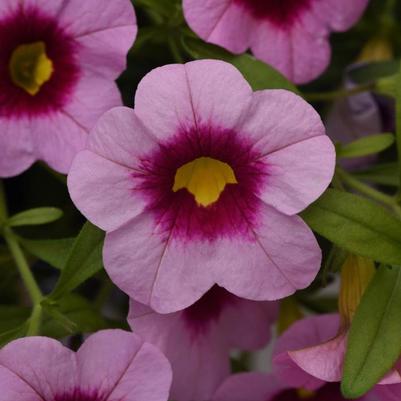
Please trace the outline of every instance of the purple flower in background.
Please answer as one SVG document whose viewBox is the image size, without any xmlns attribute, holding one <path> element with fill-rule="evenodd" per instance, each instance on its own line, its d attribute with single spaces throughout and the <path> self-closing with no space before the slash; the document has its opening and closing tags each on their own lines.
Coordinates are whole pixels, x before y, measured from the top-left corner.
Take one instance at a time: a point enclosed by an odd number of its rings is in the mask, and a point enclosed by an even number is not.
<svg viewBox="0 0 401 401">
<path fill-rule="evenodd" d="M 308 391 L 301 388 L 297 389 L 287 385 L 285 382 L 280 382 L 273 374 L 253 373 L 244 373 L 230 376 L 218 389 L 210 401 L 306 401 L 343 401 L 347 400 L 341 394 L 339 383 L 328 383 L 313 391 Z M 357 399 L 360 401 L 378 401 L 371 394 Z"/>
<path fill-rule="evenodd" d="M 271 324 L 275 321 L 277 313 L 277 304 L 270 302 L 258 302 L 241 299 L 229 293 L 220 287 L 215 286 L 197 302 L 183 311 L 162 315 L 141 304 L 132 301 L 128 319 L 134 331 L 145 340 L 158 346 L 171 362 L 173 371 L 173 381 L 171 393 L 171 398 L 177 401 L 196 401 L 209 399 L 219 385 L 230 373 L 230 351 L 234 349 L 249 350 L 255 350 L 266 345 L 270 338 Z"/>
</svg>

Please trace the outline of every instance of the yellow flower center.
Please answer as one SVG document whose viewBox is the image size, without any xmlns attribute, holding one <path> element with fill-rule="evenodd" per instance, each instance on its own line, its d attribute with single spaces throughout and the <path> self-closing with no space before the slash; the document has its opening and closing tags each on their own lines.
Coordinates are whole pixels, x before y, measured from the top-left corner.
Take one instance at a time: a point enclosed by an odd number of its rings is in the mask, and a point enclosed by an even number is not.
<svg viewBox="0 0 401 401">
<path fill-rule="evenodd" d="M 369 259 L 359 256 L 349 255 L 341 269 L 341 284 L 339 298 L 339 312 L 341 317 L 343 328 L 348 327 L 351 323 L 357 308 L 365 291 L 375 272 L 374 262 Z"/>
<path fill-rule="evenodd" d="M 227 184 L 238 184 L 233 170 L 228 164 L 212 158 L 206 157 L 200 157 L 180 167 L 176 172 L 173 190 L 174 192 L 186 188 L 192 194 L 199 205 L 206 207 L 217 201 Z"/>
<path fill-rule="evenodd" d="M 306 389 L 302 389 L 302 388 L 297 390 L 297 393 L 300 399 L 307 399 L 312 398 L 317 394 L 314 392 Z"/>
<path fill-rule="evenodd" d="M 23 89 L 32 96 L 36 95 L 39 92 L 42 85 L 50 79 L 54 71 L 52 61 L 47 56 L 45 43 L 40 41 L 32 43 L 21 45 L 16 48 L 12 54 L 9 65 L 9 69 L 12 81 L 17 86 Z"/>
</svg>

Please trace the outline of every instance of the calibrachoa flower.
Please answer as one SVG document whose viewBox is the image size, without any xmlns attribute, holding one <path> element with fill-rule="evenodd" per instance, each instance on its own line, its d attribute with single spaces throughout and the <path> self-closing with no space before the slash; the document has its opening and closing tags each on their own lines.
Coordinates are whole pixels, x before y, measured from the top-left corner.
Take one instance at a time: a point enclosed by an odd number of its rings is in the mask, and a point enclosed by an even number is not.
<svg viewBox="0 0 401 401">
<path fill-rule="evenodd" d="M 105 114 L 89 136 L 88 149 L 78 153 L 67 180 L 72 200 L 87 218 L 107 232 L 103 253 L 105 266 L 113 281 L 134 299 L 162 313 L 170 313 L 191 305 L 216 284 L 241 297 L 254 300 L 273 300 L 284 297 L 310 284 L 320 267 L 321 252 L 312 232 L 296 214 L 312 202 L 326 189 L 333 175 L 335 156 L 333 145 L 326 135 L 320 118 L 313 108 L 295 94 L 282 90 L 267 90 L 254 93 L 239 71 L 229 64 L 221 61 L 203 60 L 181 65 L 169 65 L 154 70 L 141 81 L 136 94 L 135 109 L 117 108 Z"/>
<path fill-rule="evenodd" d="M 137 29 L 134 10 L 129 0 L 71 0 L 67 1 L 59 0 L 0 0 L 0 170 L 0 177 L 14 176 L 25 170 L 36 160 L 43 160 L 61 173 L 67 173 L 75 153 L 84 148 L 88 131 L 105 111 L 121 104 L 121 97 L 114 81 L 125 68 L 127 52 L 134 40 Z"/>
<path fill-rule="evenodd" d="M 309 390 L 319 393 L 320 389 L 324 389 L 328 384 L 335 385 L 342 380 L 342 365 L 344 357 L 345 347 L 344 337 L 339 338 L 340 317 L 337 313 L 306 318 L 293 324 L 278 340 L 274 352 L 275 356 L 273 360 L 275 375 L 290 386 Z M 400 400 L 396 396 L 401 396 L 401 385 L 378 385 L 367 395 L 369 400 L 391 401 Z M 387 384 L 388 381 L 384 381 L 379 384 Z M 310 354 L 314 349 L 314 355 Z M 322 401 L 327 399 L 322 397 Z"/>
<path fill-rule="evenodd" d="M 230 360 L 229 353 L 231 349 L 253 350 L 263 347 L 270 339 L 270 326 L 275 320 L 277 313 L 277 304 L 269 302 L 258 302 L 241 299 L 231 294 L 219 287 L 215 286 L 193 305 L 182 311 L 164 315 L 155 313 L 149 308 L 136 302 L 132 301 L 128 319 L 134 331 L 140 335 L 144 340 L 152 343 L 159 347 L 171 362 L 173 370 L 173 381 L 171 393 L 171 398 L 177 401 L 191 401 L 208 400 L 222 381 L 230 375 Z"/>
<path fill-rule="evenodd" d="M 350 256 L 342 269 L 342 278 L 339 302 L 339 314 L 333 314 L 310 317 L 296 322 L 280 337 L 276 345 L 273 361 L 276 375 L 292 386 L 305 388 L 309 390 L 315 390 L 327 382 L 338 382 L 342 381 L 342 375 L 348 332 L 353 317 L 362 296 L 375 270 L 372 262 L 360 257 Z M 387 396 L 392 393 L 401 395 L 400 386 L 392 386 L 401 382 L 401 374 L 396 367 L 383 378 L 374 389 L 374 394 L 380 394 L 380 401 L 393 400 Z"/>
<path fill-rule="evenodd" d="M 163 401 L 167 401 L 172 377 L 171 369 L 168 362 L 162 353 L 152 345 L 145 343 L 134 334 L 118 330 L 108 330 L 91 335 L 76 354 L 55 340 L 43 337 L 29 337 L 14 341 L 3 348 L 0 352 L 0 388 L 2 401 Z"/>
<path fill-rule="evenodd" d="M 330 59 L 330 48 L 328 37 L 331 31 L 344 31 L 350 28 L 359 19 L 370 0 L 213 0 L 183 0 L 184 13 L 187 21 L 192 29 L 203 39 L 209 42 L 217 44 L 235 53 L 242 53 L 250 48 L 256 57 L 272 65 L 296 83 L 304 83 L 312 80 L 319 76 L 326 68 Z"/>
<path fill-rule="evenodd" d="M 339 383 L 334 383 L 326 384 L 314 391 L 292 388 L 276 379 L 274 375 L 259 373 L 244 373 L 230 376 L 218 389 L 210 401 L 306 401 L 345 401 L 341 393 Z M 360 401 L 372 401 L 376 400 L 370 396 L 366 396 L 358 399 Z"/>
</svg>

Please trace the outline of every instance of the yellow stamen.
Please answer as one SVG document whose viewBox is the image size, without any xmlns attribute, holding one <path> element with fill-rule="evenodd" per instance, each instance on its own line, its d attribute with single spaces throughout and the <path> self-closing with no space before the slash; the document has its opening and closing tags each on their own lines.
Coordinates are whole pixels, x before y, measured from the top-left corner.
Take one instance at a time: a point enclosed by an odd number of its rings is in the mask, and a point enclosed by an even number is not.
<svg viewBox="0 0 401 401">
<path fill-rule="evenodd" d="M 312 398 L 317 394 L 314 392 L 306 389 L 302 389 L 302 388 L 297 390 L 297 395 L 298 393 L 299 398 L 303 399 L 307 399 Z"/>
<path fill-rule="evenodd" d="M 339 311 L 341 318 L 343 327 L 347 327 L 351 324 L 352 320 L 363 294 L 367 287 L 375 272 L 374 263 L 369 259 L 359 256 L 349 255 L 342 268 L 341 275 L 341 285 L 339 297 Z"/>
<path fill-rule="evenodd" d="M 47 56 L 45 42 L 40 41 L 32 43 L 18 46 L 12 54 L 9 65 L 9 69 L 12 81 L 17 86 L 23 89 L 32 96 L 37 94 L 44 83 L 50 80 L 54 70 L 52 61 Z"/>
<path fill-rule="evenodd" d="M 173 190 L 174 192 L 186 188 L 192 194 L 199 205 L 206 207 L 217 201 L 227 184 L 238 184 L 233 170 L 228 164 L 212 158 L 206 157 L 200 157 L 180 167 L 176 172 Z"/>
</svg>

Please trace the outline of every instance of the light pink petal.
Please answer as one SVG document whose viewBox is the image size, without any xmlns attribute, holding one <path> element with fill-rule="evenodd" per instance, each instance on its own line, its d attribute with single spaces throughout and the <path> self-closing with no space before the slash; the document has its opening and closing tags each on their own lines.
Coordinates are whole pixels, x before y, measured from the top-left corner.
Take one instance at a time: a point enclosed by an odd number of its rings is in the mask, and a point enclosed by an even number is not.
<svg viewBox="0 0 401 401">
<path fill-rule="evenodd" d="M 66 114 L 71 116 L 82 126 L 89 131 L 93 128 L 95 124 L 102 115 L 104 113 L 114 107 L 122 105 L 122 101 L 121 96 L 116 84 L 113 80 L 99 77 L 86 71 L 80 78 L 71 95 L 69 102 L 65 105 L 64 110 Z"/>
<path fill-rule="evenodd" d="M 141 162 L 142 155 L 148 153 L 153 149 L 157 148 L 158 145 L 156 140 L 143 125 L 132 109 L 125 107 L 117 107 L 103 114 L 96 124 L 89 136 L 87 144 L 88 149 L 109 160 L 134 169 L 138 169 Z"/>
<path fill-rule="evenodd" d="M 313 14 L 321 20 L 325 22 L 332 30 L 339 31 L 346 31 L 359 20 L 366 8 L 370 0 L 355 0 L 351 1 L 347 0 L 326 0 L 324 1 L 318 1 L 312 2 Z"/>
<path fill-rule="evenodd" d="M 223 262 L 214 260 L 214 246 L 194 241 L 186 243 L 174 240 L 172 233 L 164 233 L 159 227 L 155 227 L 155 219 L 153 215 L 145 212 L 120 228 L 106 235 L 103 255 L 106 270 L 114 282 L 131 297 L 139 302 L 149 305 L 159 313 L 168 313 L 183 309 L 196 301 L 214 284 L 212 269 L 216 263 Z"/>
<path fill-rule="evenodd" d="M 289 215 L 297 213 L 304 209 L 321 195 L 331 182 L 334 172 L 336 160 L 336 155 L 334 146 L 330 139 L 325 135 L 321 135 L 286 147 L 270 154 L 261 160 L 268 166 L 268 175 L 266 185 L 261 197 L 264 201 L 282 212 Z"/>
<path fill-rule="evenodd" d="M 131 3 L 129 0 L 87 0 L 83 2 L 78 0 L 65 2 L 58 16 L 61 24 L 75 39 L 80 44 L 80 62 L 86 67 L 97 73 L 110 79 L 116 79 L 126 67 L 126 58 L 128 51 L 134 42 L 137 32 L 137 28 L 135 12 Z"/>
<path fill-rule="evenodd" d="M 309 374 L 314 377 L 327 382 L 334 382 L 341 381 L 342 377 L 343 365 L 345 353 L 347 337 L 346 334 L 341 334 L 329 341 L 307 348 L 295 351 L 290 351 L 289 355 L 294 362 L 302 369 Z"/>
<path fill-rule="evenodd" d="M 186 324 L 181 312 L 166 314 L 158 314 L 136 302 L 131 302 L 129 322 L 134 331 L 142 337 L 145 341 L 150 342 L 161 349 L 171 363 L 173 371 L 173 381 L 171 393 L 171 398 L 177 401 L 200 400 L 208 400 L 214 392 L 223 379 L 229 375 L 229 354 L 227 345 L 220 336 L 217 327 L 212 322 L 205 332 L 196 335 Z"/>
<path fill-rule="evenodd" d="M 334 147 L 330 140 L 325 134 L 324 126 L 317 112 L 300 97 L 290 92 L 282 90 L 267 90 L 255 93 L 246 120 L 239 130 L 244 136 L 251 137 L 256 151 L 261 155 L 259 159 L 266 165 L 266 178 L 259 195 L 266 203 L 289 215 L 296 214 L 318 198 L 328 186 L 334 173 L 335 161 L 335 152 Z"/>
<path fill-rule="evenodd" d="M 249 138 L 255 143 L 255 147 L 263 156 L 273 152 L 314 137 L 325 135 L 325 129 L 322 121 L 315 109 L 306 102 L 299 96 L 289 91 L 283 90 L 264 90 L 253 93 L 252 102 L 242 126 L 237 129 L 245 136 Z"/>
<path fill-rule="evenodd" d="M 232 376 L 225 380 L 221 386 L 218 389 L 210 401 L 270 401 L 276 394 L 285 389 L 285 388 L 282 384 L 278 383 L 274 376 L 261 373 L 240 373 Z"/>
<path fill-rule="evenodd" d="M 53 400 L 56 394 L 61 394 L 70 392 L 76 387 L 78 383 L 75 354 L 55 340 L 43 337 L 28 337 L 11 342 L 0 351 L 0 365 L 5 367 L 18 376 L 40 395 L 45 400 Z"/>
<path fill-rule="evenodd" d="M 33 121 L 31 126 L 33 139 L 37 158 L 42 160 L 49 164 L 52 168 L 63 174 L 68 173 L 73 159 L 79 151 L 85 147 L 88 133 L 86 129 L 71 115 L 59 111 L 57 114 L 44 118 Z"/>
<path fill-rule="evenodd" d="M 171 369 L 167 360 L 159 350 L 149 344 L 144 343 L 137 335 L 119 330 L 106 330 L 92 335 L 82 346 L 78 352 L 77 357 L 81 383 L 81 389 L 86 390 L 96 389 L 103 395 L 105 400 L 117 400 L 122 399 L 144 401 L 167 401 L 171 379 Z"/>
<path fill-rule="evenodd" d="M 68 176 L 68 186 L 71 198 L 85 216 L 89 220 L 102 229 L 106 231 L 111 231 L 119 227 L 129 220 L 140 214 L 146 206 L 145 199 L 141 197 L 139 192 L 134 190 L 135 184 L 135 180 L 133 177 L 133 171 L 126 167 L 108 160 L 90 151 L 81 151 L 74 160 Z"/>
<path fill-rule="evenodd" d="M 249 235 L 251 239 L 242 239 L 237 241 L 229 239 L 221 240 L 215 260 L 222 262 L 215 265 L 217 284 L 238 296 L 254 300 L 276 300 L 287 296 L 299 289 L 305 288 L 312 282 L 320 268 L 321 258 L 321 251 L 312 232 L 298 216 L 286 216 L 266 205 L 262 205 L 258 218 L 258 227 L 250 230 Z"/>
<path fill-rule="evenodd" d="M 4 401 L 43 401 L 43 399 L 29 384 L 12 372 L 4 367 L 0 366 L 0 378 L 1 400 Z"/>
<path fill-rule="evenodd" d="M 314 346 L 325 342 L 335 337 L 339 328 L 339 315 L 333 314 L 331 315 L 323 315 L 306 318 L 296 322 L 286 331 L 279 338 L 276 343 L 274 351 L 273 367 L 275 375 L 293 387 L 302 387 L 311 389 L 315 389 L 322 386 L 324 382 L 315 378 L 303 370 L 293 361 L 287 352 Z"/>
<path fill-rule="evenodd" d="M 236 302 L 231 307 L 227 306 L 221 316 L 220 326 L 226 340 L 232 347 L 244 350 L 255 350 L 261 348 L 267 344 L 271 338 L 271 326 L 277 318 L 278 312 L 278 304 L 275 302 L 256 302 L 238 298 Z"/>
<path fill-rule="evenodd" d="M 286 30 L 278 29 L 273 25 L 268 22 L 256 26 L 251 41 L 251 48 L 254 55 L 258 58 L 273 66 L 282 73 L 290 80 L 298 84 L 306 83 L 318 77 L 325 69 L 329 65 L 331 49 L 326 35 L 317 35 L 306 29 L 303 25 L 299 24 L 294 25 L 291 29 Z"/>
<path fill-rule="evenodd" d="M 246 51 L 249 46 L 249 42 L 252 29 L 254 29 L 254 22 L 252 16 L 244 11 L 242 7 L 238 6 L 235 2 L 226 0 L 214 1 L 206 0 L 201 2 L 196 0 L 184 0 L 183 5 L 185 18 L 189 25 L 200 37 L 206 41 L 217 44 L 235 53 L 242 53 Z"/>
<path fill-rule="evenodd" d="M 31 133 L 30 134 L 31 126 L 30 121 L 26 119 L 19 120 L 0 118 L 0 177 L 8 177 L 17 175 L 29 168 L 36 158 L 34 152 Z"/>
<path fill-rule="evenodd" d="M 246 111 L 251 99 L 252 90 L 247 82 L 236 68 L 225 62 L 214 60 L 200 60 L 182 65 L 168 65 L 151 71 L 140 83 L 137 90 L 135 100 L 135 110 L 138 116 L 156 137 L 162 140 L 169 139 L 184 129 L 190 129 L 202 124 L 206 124 L 227 129 L 233 128 Z"/>
</svg>

